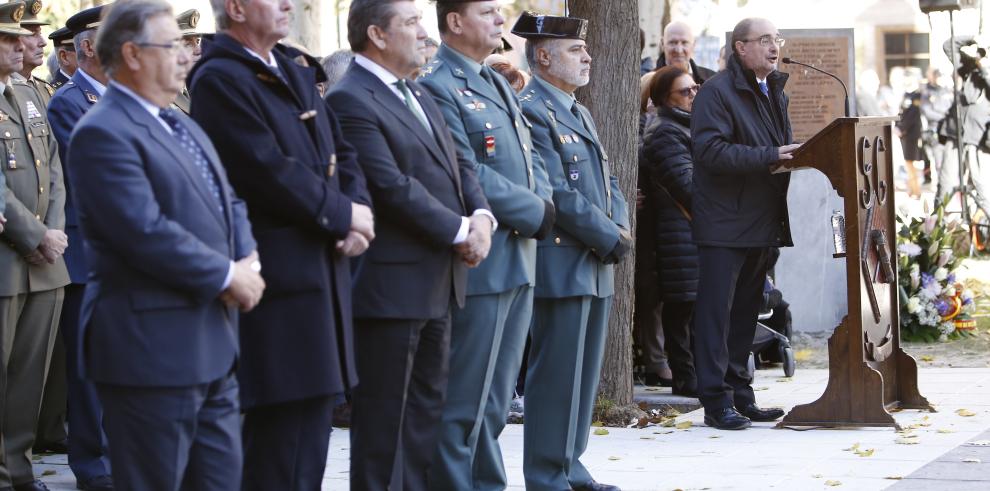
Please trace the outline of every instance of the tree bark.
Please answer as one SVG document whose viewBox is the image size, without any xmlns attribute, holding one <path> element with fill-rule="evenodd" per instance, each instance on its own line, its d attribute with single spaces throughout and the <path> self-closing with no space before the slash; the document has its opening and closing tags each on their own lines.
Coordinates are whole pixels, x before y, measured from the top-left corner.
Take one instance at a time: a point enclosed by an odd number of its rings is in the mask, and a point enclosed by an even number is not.
<svg viewBox="0 0 990 491">
<path fill-rule="evenodd" d="M 323 56 L 320 30 L 321 24 L 321 6 L 322 0 L 294 0 L 294 9 L 289 37 L 293 41 L 304 47 L 309 53 L 315 56 Z"/>
<path fill-rule="evenodd" d="M 601 141 L 608 155 L 612 174 L 618 178 L 621 189 L 629 204 L 631 224 L 635 228 L 635 206 L 638 172 L 639 59 L 638 18 L 638 0 L 570 0 L 570 16 L 590 19 L 587 42 L 593 58 L 590 84 L 577 92 L 578 99 L 589 108 L 595 120 Z M 615 293 L 598 394 L 618 405 L 631 405 L 633 398 L 632 353 L 632 321 L 634 310 L 634 291 L 633 284 L 635 257 L 631 254 L 615 268 Z"/>
</svg>

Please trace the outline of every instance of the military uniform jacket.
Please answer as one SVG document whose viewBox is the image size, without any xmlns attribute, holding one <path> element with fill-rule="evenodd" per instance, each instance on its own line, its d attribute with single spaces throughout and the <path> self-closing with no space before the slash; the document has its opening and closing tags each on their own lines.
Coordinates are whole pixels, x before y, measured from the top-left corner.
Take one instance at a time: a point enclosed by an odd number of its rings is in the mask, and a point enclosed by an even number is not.
<svg viewBox="0 0 990 491">
<path fill-rule="evenodd" d="M 252 407 L 344 392 L 357 381 L 353 353 L 350 259 L 336 254 L 334 245 L 350 231 L 352 201 L 370 205 L 371 200 L 353 148 L 344 140 L 337 119 L 316 90 L 316 83 L 326 78 L 321 68 L 298 64 L 300 51 L 279 45 L 272 52 L 278 67 L 277 73 L 228 35 L 219 34 L 204 44 L 203 57 L 190 74 L 187 84 L 192 98 L 192 115 L 213 141 L 235 191 L 246 202 L 267 285 L 264 298 L 252 312 L 240 316 L 242 358 L 239 371 L 242 407 Z"/>
<path fill-rule="evenodd" d="M 450 129 L 458 151 L 466 159 L 474 163 L 479 182 L 499 223 L 488 257 L 468 274 L 468 295 L 500 293 L 525 284 L 533 285 L 535 280 L 536 240 L 531 238 L 539 229 L 545 214 L 544 200 L 551 201 L 551 193 L 543 161 L 531 142 L 530 124 L 523 115 L 515 94 L 503 77 L 492 71 L 494 87 L 480 76 L 462 56 L 443 44 L 432 62 L 424 67 L 419 82 L 433 95 Z"/>
<path fill-rule="evenodd" d="M 177 109 L 183 113 L 189 115 L 191 111 L 191 102 L 188 90 L 186 87 L 183 87 L 173 103 L 173 107 Z"/>
<path fill-rule="evenodd" d="M 64 260 L 60 257 L 55 264 L 29 265 L 23 258 L 37 249 L 47 229 L 63 229 L 65 225 L 64 206 L 66 195 L 63 180 L 63 174 L 55 140 L 49 127 L 43 104 L 36 91 L 24 81 L 12 78 L 10 84 L 17 107 L 12 107 L 6 98 L 0 96 L 0 137 L 3 143 L 2 169 L 7 182 L 5 190 L 7 223 L 0 237 L 0 297 L 50 290 L 65 286 L 69 280 Z"/>
<path fill-rule="evenodd" d="M 30 78 L 26 78 L 17 73 L 12 74 L 12 79 L 16 79 L 23 81 L 35 91 L 43 104 L 42 109 L 47 108 L 48 105 L 55 92 L 55 88 L 45 81 L 32 75 Z"/>
<path fill-rule="evenodd" d="M 70 80 L 70 79 L 62 70 L 58 70 L 53 77 L 50 85 L 56 90 L 60 88 Z"/>
<path fill-rule="evenodd" d="M 80 69 L 76 71 L 71 80 L 64 85 L 56 92 L 48 106 L 48 116 L 53 134 L 58 143 L 58 152 L 60 161 L 68 165 L 67 152 L 72 131 L 82 117 L 99 99 L 99 93 L 85 77 Z M 69 244 L 64 256 L 72 283 L 83 284 L 87 281 L 87 267 L 83 236 L 80 230 L 77 210 L 72 197 L 71 182 L 66 180 L 65 218 L 66 222 L 65 229 Z"/>
<path fill-rule="evenodd" d="M 608 157 L 602 146 L 590 114 L 583 106 L 577 105 L 587 126 L 571 112 L 572 99 L 564 99 L 564 94 L 535 76 L 522 92 L 521 101 L 526 116 L 533 125 L 533 140 L 546 165 L 557 213 L 556 222 L 551 236 L 538 244 L 536 298 L 559 298 L 577 296 L 607 297 L 614 293 L 613 266 L 602 261 L 618 244 L 620 229 L 629 229 L 627 204 L 619 189 L 617 179 L 610 174 Z"/>
</svg>

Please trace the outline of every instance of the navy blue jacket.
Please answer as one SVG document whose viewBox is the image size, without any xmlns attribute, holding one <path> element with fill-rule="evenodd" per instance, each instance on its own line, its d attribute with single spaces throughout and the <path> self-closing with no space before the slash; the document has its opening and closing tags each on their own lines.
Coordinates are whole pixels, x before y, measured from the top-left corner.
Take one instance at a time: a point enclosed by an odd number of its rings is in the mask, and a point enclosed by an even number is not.
<svg viewBox="0 0 990 491">
<path fill-rule="evenodd" d="M 475 163 L 459 157 L 456 145 L 437 105 L 419 83 L 409 82 L 409 88 L 418 100 L 432 128 L 432 134 L 382 81 L 363 67 L 353 64 L 327 97 L 339 115 L 346 138 L 358 148 L 359 159 L 374 200 L 376 216 L 376 238 L 367 253 L 355 286 L 355 318 L 434 319 L 447 316 L 452 298 L 463 308 L 467 287 L 468 270 L 454 252 L 452 244 L 461 225 L 461 218 L 478 209 L 491 210 L 474 172 Z"/>
<path fill-rule="evenodd" d="M 792 246 L 787 206 L 787 195 L 790 173 L 770 174 L 770 166 L 778 160 L 778 148 L 791 143 L 793 139 L 788 113 L 788 99 L 783 89 L 789 75 L 775 70 L 768 76 L 769 100 L 758 90 L 753 71 L 743 69 L 736 55 L 731 55 L 726 70 L 715 75 L 703 84 L 693 104 L 691 127 L 694 170 L 693 180 L 692 226 L 693 238 L 698 245 L 741 248 Z M 777 117 L 782 118 L 779 124 L 774 121 Z"/>
<path fill-rule="evenodd" d="M 273 71 L 230 36 L 219 34 L 204 44 L 202 58 L 190 74 L 191 114 L 214 142 L 236 192 L 247 202 L 267 285 L 264 298 L 254 311 L 241 316 L 241 345 L 243 356 L 238 370 L 243 408 L 341 393 L 357 382 L 353 356 L 350 260 L 334 252 L 336 242 L 347 236 L 351 223 L 351 202 L 371 204 L 353 147 L 344 141 L 336 118 L 317 91 L 315 84 L 326 77 L 318 66 L 301 66 L 301 52 L 279 45 L 273 52 L 280 74 Z"/>
<path fill-rule="evenodd" d="M 78 343 L 87 376 L 100 383 L 131 386 L 177 387 L 208 383 L 227 375 L 237 359 L 237 315 L 218 299 L 231 262 L 247 255 L 256 249 L 243 203 L 234 197 L 215 151 L 204 133 L 188 118 L 182 118 L 194 138 L 204 150 L 221 187 L 224 214 L 219 211 L 215 201 L 191 157 L 159 121 L 130 96 L 111 86 L 102 100 L 79 121 L 68 146 L 69 176 L 76 194 L 81 228 L 90 249 L 89 279 L 82 304 L 80 320 L 82 342 Z"/>
<path fill-rule="evenodd" d="M 98 91 L 82 76 L 81 70 L 77 70 L 70 81 L 61 86 L 52 98 L 48 107 L 48 116 L 52 131 L 58 143 L 59 155 L 66 173 L 70 164 L 67 159 L 66 152 L 69 146 L 69 140 L 75 126 L 83 116 L 99 99 Z M 79 229 L 76 209 L 70 182 L 66 179 L 66 200 L 65 204 L 66 226 L 65 232 L 68 237 L 68 246 L 64 255 L 72 283 L 85 285 L 87 270 L 86 257 L 82 234 Z"/>
</svg>

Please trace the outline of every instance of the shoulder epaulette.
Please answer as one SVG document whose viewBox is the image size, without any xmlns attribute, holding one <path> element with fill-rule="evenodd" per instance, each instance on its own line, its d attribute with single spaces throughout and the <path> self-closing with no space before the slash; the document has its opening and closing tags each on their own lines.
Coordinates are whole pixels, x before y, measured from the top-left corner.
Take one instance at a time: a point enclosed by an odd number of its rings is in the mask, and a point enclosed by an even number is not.
<svg viewBox="0 0 990 491">
<path fill-rule="evenodd" d="M 421 75 L 429 75 L 433 73 L 443 62 L 443 61 L 435 57 L 434 59 L 427 63 L 421 70 Z"/>
<path fill-rule="evenodd" d="M 535 90 L 530 90 L 529 92 L 519 98 L 520 102 L 529 102 L 533 100 L 535 96 Z"/>
</svg>

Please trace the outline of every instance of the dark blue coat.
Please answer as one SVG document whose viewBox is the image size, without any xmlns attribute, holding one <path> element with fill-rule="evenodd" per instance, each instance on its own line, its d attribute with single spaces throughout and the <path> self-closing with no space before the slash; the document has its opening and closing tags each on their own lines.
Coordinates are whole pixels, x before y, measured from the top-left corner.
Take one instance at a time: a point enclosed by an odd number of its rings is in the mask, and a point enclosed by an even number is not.
<svg viewBox="0 0 990 491">
<path fill-rule="evenodd" d="M 692 226 L 693 238 L 698 245 L 739 248 L 792 246 L 787 206 L 787 195 L 790 173 L 770 174 L 770 166 L 778 160 L 778 148 L 794 141 L 787 112 L 788 100 L 784 90 L 788 75 L 775 70 L 767 78 L 771 98 L 767 101 L 757 87 L 754 72 L 743 69 L 736 55 L 731 55 L 726 70 L 715 75 L 703 84 L 693 104 L 691 123 L 694 170 L 693 217 Z M 778 125 L 771 109 L 782 119 Z"/>
<path fill-rule="evenodd" d="M 99 100 L 99 93 L 82 75 L 81 70 L 77 70 L 70 81 L 61 86 L 51 100 L 48 107 L 48 118 L 59 147 L 59 156 L 67 173 L 69 164 L 66 154 L 73 129 L 86 112 Z M 65 205 L 66 225 L 65 231 L 68 238 L 68 246 L 64 255 L 72 283 L 81 284 L 86 283 L 87 268 L 85 250 L 83 246 L 83 237 L 79 227 L 75 204 L 71 190 L 71 183 L 66 179 L 66 201 Z"/>
<path fill-rule="evenodd" d="M 352 344 L 351 279 L 348 259 L 335 253 L 335 243 L 345 237 L 350 227 L 352 201 L 370 203 L 354 149 L 343 140 L 337 120 L 317 91 L 316 83 L 325 76 L 318 67 L 299 65 L 300 52 L 278 45 L 273 53 L 285 81 L 231 37 L 218 33 L 212 41 L 204 43 L 203 56 L 189 77 L 193 116 L 215 143 L 234 189 L 247 202 L 267 285 L 263 300 L 255 310 L 241 317 L 241 346 L 243 355 L 239 368 L 242 405 L 246 408 L 344 392 L 356 382 Z"/>
<path fill-rule="evenodd" d="M 153 387 L 183 387 L 211 382 L 228 375 L 237 358 L 237 313 L 218 300 L 231 263 L 256 249 L 243 203 L 234 197 L 215 151 L 204 133 L 192 121 L 184 118 L 193 138 L 201 145 L 221 187 L 222 214 L 194 162 L 162 124 L 129 95 L 111 86 L 102 101 L 79 121 L 69 144 L 69 177 L 75 188 L 81 227 L 90 251 L 90 273 L 80 313 L 80 348 L 88 378 L 104 384 Z"/>
<path fill-rule="evenodd" d="M 656 210 L 656 250 L 659 282 L 662 300 L 670 302 L 695 301 L 697 289 L 698 271 L 697 249 L 692 239 L 690 222 L 686 213 L 691 214 L 693 165 L 691 157 L 690 114 L 679 110 L 663 107 L 654 124 L 647 128 L 640 152 L 640 169 L 647 172 L 648 191 Z"/>
</svg>

